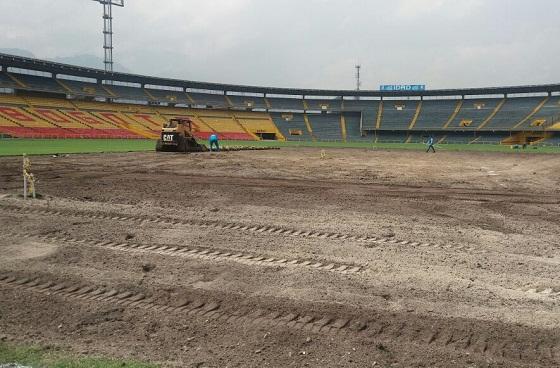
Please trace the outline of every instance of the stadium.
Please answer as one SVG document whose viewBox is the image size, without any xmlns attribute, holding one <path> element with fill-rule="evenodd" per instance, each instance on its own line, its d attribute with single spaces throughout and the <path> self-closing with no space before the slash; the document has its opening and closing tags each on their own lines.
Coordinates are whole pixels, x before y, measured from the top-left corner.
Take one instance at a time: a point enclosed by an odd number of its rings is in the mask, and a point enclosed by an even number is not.
<svg viewBox="0 0 560 368">
<path fill-rule="evenodd" d="M 206 82 L 192 78 L 169 78 L 165 72 L 139 73 L 113 70 L 111 7 L 125 4 L 116 0 L 94 0 L 103 4 L 105 69 L 0 51 L 0 368 L 191 367 L 483 367 L 532 368 L 560 366 L 560 159 L 560 83 L 443 89 L 413 84 L 382 85 L 377 89 L 362 89 L 358 65 L 355 89 L 287 87 L 253 83 Z M 156 150 L 176 121 L 189 123 L 184 135 L 202 149 L 171 152 Z M 220 142 L 220 151 L 207 150 L 212 135 Z M 25 32 L 4 32 L 17 35 L 13 44 L 23 43 Z M 162 51 L 156 49 L 141 48 L 142 58 Z M 214 5 L 208 7 L 213 17 L 221 11 Z M 274 33 L 288 32 L 284 25 Z"/>
<path fill-rule="evenodd" d="M 0 54 L 1 77 L 0 88 L 9 93 L 0 95 L 1 119 L 0 134 L 8 137 L 27 138 L 159 138 L 161 125 L 170 117 L 187 116 L 195 122 L 197 138 L 206 139 L 214 132 L 222 139 L 248 141 L 254 140 L 397 143 L 422 143 L 432 134 L 439 144 L 468 144 L 543 145 L 558 146 L 560 142 L 560 85 L 553 85 L 418 91 L 359 91 L 313 90 L 226 85 L 175 80 L 118 73 L 107 74 L 100 70 Z"/>
</svg>

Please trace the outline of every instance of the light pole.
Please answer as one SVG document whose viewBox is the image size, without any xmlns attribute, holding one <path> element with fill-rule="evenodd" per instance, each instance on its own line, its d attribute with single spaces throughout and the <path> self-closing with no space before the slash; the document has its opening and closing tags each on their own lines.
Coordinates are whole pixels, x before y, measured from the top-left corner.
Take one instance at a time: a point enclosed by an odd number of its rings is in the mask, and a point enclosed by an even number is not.
<svg viewBox="0 0 560 368">
<path fill-rule="evenodd" d="M 103 5 L 103 25 L 104 47 L 103 45 L 104 53 L 104 61 L 105 71 L 111 73 L 113 72 L 113 46 L 112 39 L 113 35 L 112 20 L 113 20 L 112 13 L 112 6 L 124 7 L 124 0 L 92 0 Z"/>
</svg>

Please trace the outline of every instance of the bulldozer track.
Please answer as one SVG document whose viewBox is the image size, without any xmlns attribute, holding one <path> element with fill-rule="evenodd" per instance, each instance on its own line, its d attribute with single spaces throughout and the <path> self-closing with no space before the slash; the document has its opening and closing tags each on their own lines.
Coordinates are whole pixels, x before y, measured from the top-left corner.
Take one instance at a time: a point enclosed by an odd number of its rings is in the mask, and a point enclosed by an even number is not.
<svg viewBox="0 0 560 368">
<path fill-rule="evenodd" d="M 49 296 L 53 296 L 90 301 L 112 303 L 132 308 L 139 308 L 178 314 L 188 314 L 218 321 L 279 327 L 284 326 L 297 330 L 304 329 L 319 333 L 336 333 L 344 330 L 359 332 L 363 330 L 361 322 L 346 318 L 336 318 L 328 316 L 313 316 L 297 313 L 278 310 L 267 310 L 255 308 L 229 309 L 223 308 L 219 301 L 207 300 L 186 297 L 168 304 L 160 303 L 157 298 L 146 294 L 89 285 L 81 283 L 59 283 L 42 278 L 11 275 L 12 274 L 0 274 L 0 285 L 21 290 L 25 290 Z"/>
<path fill-rule="evenodd" d="M 365 267 L 351 263 L 333 262 L 308 259 L 290 259 L 261 254 L 257 255 L 246 252 L 240 252 L 223 249 L 172 244 L 146 244 L 134 242 L 126 242 L 100 241 L 68 236 L 46 235 L 37 235 L 25 233 L 9 232 L 0 233 L 4 238 L 23 239 L 34 239 L 56 245 L 62 244 L 74 246 L 84 246 L 108 249 L 119 252 L 124 252 L 138 254 L 149 254 L 192 259 L 214 262 L 230 262 L 253 266 L 276 268 L 283 268 L 306 269 L 312 271 L 332 272 L 347 275 L 362 274 L 366 271 Z M 553 302 L 560 297 L 560 287 L 547 286 L 535 288 L 519 288 L 514 290 L 522 292 L 529 298 L 542 300 L 544 298 Z"/>
<path fill-rule="evenodd" d="M 0 276 L 0 287 L 15 289 L 58 298 L 71 299 L 91 303 L 108 303 L 130 308 L 149 310 L 177 316 L 187 316 L 204 319 L 209 322 L 235 324 L 250 328 L 285 328 L 291 330 L 333 336 L 343 339 L 347 336 L 396 343 L 406 342 L 421 346 L 453 350 L 480 354 L 506 361 L 527 362 L 533 367 L 544 366 L 557 366 L 560 362 L 560 342 L 553 332 L 533 334 L 520 338 L 517 330 L 505 331 L 497 331 L 485 321 L 472 322 L 468 327 L 447 323 L 443 319 L 439 325 L 429 318 L 418 317 L 409 321 L 401 321 L 401 316 L 392 313 L 385 316 L 372 312 L 373 316 L 351 317 L 318 314 L 277 309 L 261 309 L 253 307 L 232 308 L 215 300 L 207 300 L 188 295 L 163 304 L 159 298 L 148 293 L 136 292 L 81 283 L 63 282 L 50 280 L 46 277 L 25 276 L 2 272 Z"/>
<path fill-rule="evenodd" d="M 223 250 L 218 250 L 214 248 L 196 247 L 190 247 L 178 245 L 146 244 L 127 242 L 102 242 L 70 237 L 61 237 L 53 235 L 35 235 L 19 233 L 1 233 L 6 237 L 11 237 L 19 239 L 36 239 L 52 243 L 78 244 L 82 245 L 105 248 L 123 252 L 128 252 L 140 254 L 155 254 L 167 256 L 179 257 L 217 261 L 226 261 L 244 264 L 268 267 L 289 268 L 303 268 L 311 270 L 323 271 L 347 274 L 354 274 L 363 272 L 364 268 L 353 264 L 335 262 L 320 262 L 316 260 L 302 259 L 290 259 Z"/>
<path fill-rule="evenodd" d="M 31 207 L 25 207 L 10 205 L 0 205 L 0 209 L 5 212 L 30 215 L 44 215 L 67 216 L 96 220 L 125 221 L 141 224 L 151 224 L 171 226 L 186 225 L 221 230 L 289 237 L 310 238 L 337 241 L 352 241 L 364 244 L 368 247 L 387 246 L 417 247 L 447 249 L 471 253 L 473 252 L 486 253 L 485 250 L 464 245 L 448 244 L 444 245 L 426 242 L 420 242 L 397 239 L 393 237 L 383 237 L 332 232 L 296 229 L 272 225 L 253 225 L 236 222 L 230 222 L 215 220 L 181 219 L 176 219 L 168 217 L 156 217 L 133 215 L 113 214 L 105 212 Z"/>
</svg>

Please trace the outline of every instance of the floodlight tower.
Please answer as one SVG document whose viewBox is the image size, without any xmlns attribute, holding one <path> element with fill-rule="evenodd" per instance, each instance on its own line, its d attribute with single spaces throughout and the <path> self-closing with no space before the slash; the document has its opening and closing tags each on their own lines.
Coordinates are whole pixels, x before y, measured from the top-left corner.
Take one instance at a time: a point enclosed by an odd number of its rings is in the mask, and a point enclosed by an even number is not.
<svg viewBox="0 0 560 368">
<path fill-rule="evenodd" d="M 112 12 L 112 6 L 124 7 L 124 0 L 92 0 L 98 2 L 103 5 L 103 21 L 104 25 L 103 29 L 104 41 L 104 59 L 105 71 L 112 73 L 113 71 L 113 47 L 112 40 L 113 36 L 112 19 L 113 21 Z"/>
<path fill-rule="evenodd" d="M 360 91 L 361 85 L 360 73 L 361 69 L 361 65 L 357 65 L 355 66 L 356 72 L 356 91 Z"/>
</svg>

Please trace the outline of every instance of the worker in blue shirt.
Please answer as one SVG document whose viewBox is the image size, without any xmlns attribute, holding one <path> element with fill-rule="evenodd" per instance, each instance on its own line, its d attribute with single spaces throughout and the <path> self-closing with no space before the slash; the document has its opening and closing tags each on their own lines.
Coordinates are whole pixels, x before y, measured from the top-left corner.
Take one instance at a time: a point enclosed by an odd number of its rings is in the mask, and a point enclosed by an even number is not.
<svg viewBox="0 0 560 368">
<path fill-rule="evenodd" d="M 214 133 L 210 135 L 209 140 L 210 151 L 213 151 L 214 144 L 216 148 L 216 151 L 218 151 L 220 150 L 218 140 L 218 136 Z"/>
<path fill-rule="evenodd" d="M 434 137 L 430 135 L 427 141 L 428 148 L 426 152 L 428 153 L 430 150 L 431 149 L 435 154 L 434 141 Z"/>
</svg>

